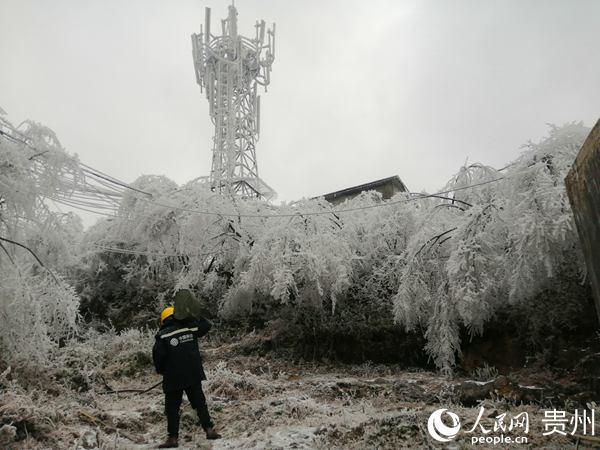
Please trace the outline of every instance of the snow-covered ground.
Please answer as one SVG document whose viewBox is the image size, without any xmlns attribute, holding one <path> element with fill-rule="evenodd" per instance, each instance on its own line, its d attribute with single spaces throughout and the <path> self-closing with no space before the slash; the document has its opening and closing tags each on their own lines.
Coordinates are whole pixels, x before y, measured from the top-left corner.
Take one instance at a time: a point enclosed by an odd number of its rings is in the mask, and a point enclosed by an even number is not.
<svg viewBox="0 0 600 450">
<path fill-rule="evenodd" d="M 507 413 L 508 418 L 527 411 L 530 418 L 529 443 L 535 447 L 562 448 L 576 445 L 571 436 L 542 436 L 544 415 L 540 406 L 522 405 L 500 396 L 469 408 L 459 405 L 455 387 L 464 380 L 459 378 L 447 379 L 433 372 L 367 364 L 354 366 L 321 363 L 293 362 L 272 357 L 240 355 L 231 344 L 214 344 L 204 349 L 208 378 L 205 390 L 216 427 L 224 437 L 217 441 L 207 441 L 189 404 L 185 400 L 182 410 L 180 448 L 244 449 L 331 448 L 357 449 L 370 448 L 425 448 L 438 445 L 428 433 L 427 423 L 432 411 L 446 407 L 460 417 L 463 431 L 475 425 L 481 406 L 485 407 L 484 426 L 488 426 L 491 417 Z M 67 361 L 80 355 L 74 366 L 50 370 L 46 373 L 31 375 L 25 389 L 21 373 L 19 383 L 10 380 L 10 373 L 3 375 L 0 399 L 0 415 L 16 426 L 20 440 L 9 444 L 7 448 L 134 449 L 155 448 L 166 436 L 166 422 L 163 412 L 163 395 L 160 387 L 143 394 L 131 393 L 107 394 L 105 389 L 144 389 L 160 381 L 147 358 L 143 358 L 144 333 L 135 332 L 131 349 L 122 345 L 126 340 L 118 336 L 106 344 L 103 355 L 86 360 L 81 354 L 96 355 L 103 335 L 96 336 L 95 340 L 70 351 Z M 461 432 L 447 448 L 471 448 L 471 435 Z"/>
</svg>

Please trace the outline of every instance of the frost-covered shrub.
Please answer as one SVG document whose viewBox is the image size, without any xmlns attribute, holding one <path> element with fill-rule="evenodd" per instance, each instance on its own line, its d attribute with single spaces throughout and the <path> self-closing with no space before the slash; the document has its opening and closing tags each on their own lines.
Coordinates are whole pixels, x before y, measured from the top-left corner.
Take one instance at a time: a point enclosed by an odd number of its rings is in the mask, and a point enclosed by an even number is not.
<svg viewBox="0 0 600 450">
<path fill-rule="evenodd" d="M 107 329 L 101 332 L 89 327 L 77 340 L 69 342 L 61 351 L 59 356 L 60 360 L 57 364 L 72 367 L 81 367 L 88 366 L 98 368 L 105 368 L 113 366 L 117 368 L 123 362 L 136 360 L 139 353 L 144 353 L 150 357 L 156 329 L 141 329 L 135 328 L 124 330 L 119 332 L 114 329 Z"/>
<path fill-rule="evenodd" d="M 454 198 L 460 202 L 436 211 L 437 206 L 424 211 L 420 229 L 412 238 L 407 250 L 407 262 L 401 273 L 401 285 L 394 299 L 395 319 L 409 330 L 422 325 L 426 330 L 427 350 L 439 368 L 450 370 L 455 363 L 455 355 L 460 349 L 460 327 L 467 327 L 471 334 L 480 334 L 485 323 L 497 313 L 519 303 L 526 302 L 548 287 L 560 272 L 583 271 L 583 264 L 579 255 L 578 242 L 563 180 L 588 132 L 581 124 L 569 124 L 562 127 L 551 127 L 549 136 L 538 143 L 529 143 L 521 156 L 502 173 L 478 165 L 462 168 L 446 188 L 455 189 Z M 467 190 L 458 190 L 468 184 L 487 182 L 491 183 Z"/>
<path fill-rule="evenodd" d="M 145 277 L 141 274 L 148 267 L 145 256 L 140 256 L 103 251 L 96 251 L 87 256 L 83 257 L 80 266 L 73 270 L 73 277 L 77 280 L 76 288 L 81 299 L 81 306 L 80 310 L 83 317 L 94 325 L 103 328 L 107 323 L 119 330 L 123 330 L 133 326 L 145 327 L 156 325 L 160 309 L 160 299 L 165 296 L 165 292 L 172 290 L 175 282 L 173 274 L 162 272 L 157 276 Z"/>
<path fill-rule="evenodd" d="M 40 364 L 46 362 L 54 349 L 77 331 L 78 310 L 78 298 L 64 277 L 67 267 L 76 260 L 76 246 L 82 231 L 81 221 L 74 215 L 54 212 L 47 205 L 47 199 L 54 199 L 71 191 L 72 183 L 83 176 L 76 158 L 66 153 L 51 130 L 37 123 L 26 121 L 19 128 L 20 139 L 27 139 L 27 145 L 4 138 L 0 139 L 0 318 L 2 326 L 0 345 L 3 350 L 2 358 L 12 363 Z M 8 121 L 0 118 L 4 127 L 13 127 Z"/>
<path fill-rule="evenodd" d="M 220 361 L 211 371 L 211 377 L 206 383 L 208 392 L 214 397 L 221 397 L 229 399 L 235 399 L 247 397 L 262 397 L 272 392 L 272 388 L 264 383 L 262 379 L 248 371 L 241 373 L 234 371 L 227 367 L 227 363 Z"/>
<path fill-rule="evenodd" d="M 77 329 L 78 309 L 78 300 L 72 288 L 59 280 L 60 284 L 55 280 L 44 274 L 33 276 L 25 278 L 14 269 L 3 274 L 3 283 L 0 287 L 0 315 L 3 319 L 1 342 L 3 348 L 7 351 L 8 359 L 20 362 L 45 362 L 62 341 L 72 336 Z"/>
<path fill-rule="evenodd" d="M 337 298 L 349 285 L 349 277 L 352 254 L 350 247 L 346 241 L 338 236 L 342 226 L 336 214 L 306 215 L 299 214 L 289 218 L 271 219 L 271 223 L 263 231 L 253 244 L 247 259 L 247 265 L 239 277 L 239 286 L 248 290 L 254 290 L 259 294 L 268 295 L 283 304 L 293 302 L 298 305 L 321 305 L 324 299 L 331 299 L 331 309 L 335 309 Z M 321 206 L 316 202 L 307 202 L 307 207 L 326 210 L 328 205 Z M 225 307 L 231 307 L 228 303 L 232 298 L 225 297 Z"/>
<path fill-rule="evenodd" d="M 54 441 L 52 434 L 55 428 L 55 424 L 63 421 L 68 414 L 63 404 L 59 410 L 56 404 L 47 401 L 46 395 L 43 391 L 36 389 L 24 390 L 18 382 L 6 378 L 8 370 L 0 375 L 0 384 L 5 388 L 0 390 L 0 398 L 1 412 L 0 425 L 14 426 L 14 436 L 13 442 L 3 442 L 5 448 L 32 448 L 23 445 L 23 440 L 27 437 L 32 437 L 38 440 L 50 443 Z"/>
<path fill-rule="evenodd" d="M 107 346 L 104 354 L 107 361 L 109 369 L 118 376 L 133 376 L 138 373 L 144 371 L 153 366 L 151 354 L 151 348 L 154 341 L 154 335 L 157 330 L 147 329 L 143 330 L 137 329 L 130 329 L 121 332 L 115 335 L 107 342 Z"/>
<path fill-rule="evenodd" d="M 100 223 L 87 233 L 84 245 L 84 275 L 78 287 L 89 311 L 104 311 L 104 317 L 142 324 L 138 319 L 150 321 L 178 288 L 190 288 L 206 303 L 209 314 L 219 313 L 226 320 L 261 326 L 276 318 L 283 319 L 304 343 L 323 332 L 333 336 L 368 340 L 362 324 L 384 330 L 394 320 L 413 336 L 422 335 L 426 340 L 425 349 L 437 367 L 451 371 L 461 347 L 461 336 L 465 330 L 472 336 L 481 334 L 485 327 L 500 312 L 531 301 L 554 284 L 563 272 L 578 273 L 584 271 L 563 180 L 588 131 L 582 124 L 568 124 L 562 127 L 551 127 L 548 137 L 537 143 L 528 143 L 520 157 L 501 171 L 477 163 L 462 167 L 443 189 L 446 194 L 429 196 L 401 193 L 384 202 L 376 192 L 365 193 L 336 207 L 320 199 L 305 199 L 295 203 L 274 206 L 260 200 L 232 198 L 213 193 L 206 184 L 198 180 L 179 187 L 163 177 L 142 177 L 133 185 L 152 193 L 152 198 L 132 192 L 124 198 L 119 217 Z M 128 254 L 116 255 L 93 247 L 95 243 L 123 249 Z"/>
</svg>

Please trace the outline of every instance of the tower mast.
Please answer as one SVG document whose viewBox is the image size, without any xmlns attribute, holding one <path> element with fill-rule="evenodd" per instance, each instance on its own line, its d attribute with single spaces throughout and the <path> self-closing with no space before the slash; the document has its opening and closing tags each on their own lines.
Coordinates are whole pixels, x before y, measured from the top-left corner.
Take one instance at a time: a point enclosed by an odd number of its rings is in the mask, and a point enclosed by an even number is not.
<svg viewBox="0 0 600 450">
<path fill-rule="evenodd" d="M 211 32 L 211 8 L 205 8 L 205 24 L 200 33 L 191 35 L 196 81 L 205 92 L 209 105 L 209 113 L 215 128 L 213 140 L 212 165 L 210 179 L 213 191 L 246 197 L 260 197 L 269 199 L 274 197 L 275 192 L 259 178 L 256 154 L 256 143 L 259 139 L 260 127 L 260 97 L 257 93 L 257 85 L 267 86 L 270 81 L 271 66 L 274 60 L 275 40 L 275 23 L 271 29 L 266 29 L 264 20 L 258 21 L 255 26 L 255 38 L 249 38 L 238 34 L 237 11 L 233 3 L 228 10 L 228 18 L 221 20 L 221 35 L 216 35 Z"/>
</svg>

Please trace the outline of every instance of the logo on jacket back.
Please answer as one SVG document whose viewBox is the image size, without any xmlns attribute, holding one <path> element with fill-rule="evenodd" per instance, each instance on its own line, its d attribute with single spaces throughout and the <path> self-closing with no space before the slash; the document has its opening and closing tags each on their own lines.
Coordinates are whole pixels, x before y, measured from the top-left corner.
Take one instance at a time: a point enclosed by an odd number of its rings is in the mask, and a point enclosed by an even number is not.
<svg viewBox="0 0 600 450">
<path fill-rule="evenodd" d="M 171 346 L 177 346 L 179 343 L 178 339 L 176 338 L 172 338 L 169 342 Z"/>
<path fill-rule="evenodd" d="M 189 333 L 190 334 L 186 334 L 179 336 L 179 342 L 182 343 L 188 342 L 193 340 L 193 334 Z"/>
</svg>

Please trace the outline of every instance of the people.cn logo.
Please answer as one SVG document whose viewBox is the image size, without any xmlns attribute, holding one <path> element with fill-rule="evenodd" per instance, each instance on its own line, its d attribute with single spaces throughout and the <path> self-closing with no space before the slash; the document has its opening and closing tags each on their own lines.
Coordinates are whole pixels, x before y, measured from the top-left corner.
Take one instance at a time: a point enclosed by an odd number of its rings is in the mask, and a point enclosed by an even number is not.
<svg viewBox="0 0 600 450">
<path fill-rule="evenodd" d="M 431 414 L 428 420 L 428 430 L 430 435 L 436 440 L 440 442 L 448 442 L 454 439 L 460 430 L 460 422 L 459 418 L 456 414 L 445 409 L 438 409 Z M 452 422 L 452 426 L 447 426 L 442 420 L 442 416 L 445 412 L 450 418 Z"/>
</svg>

